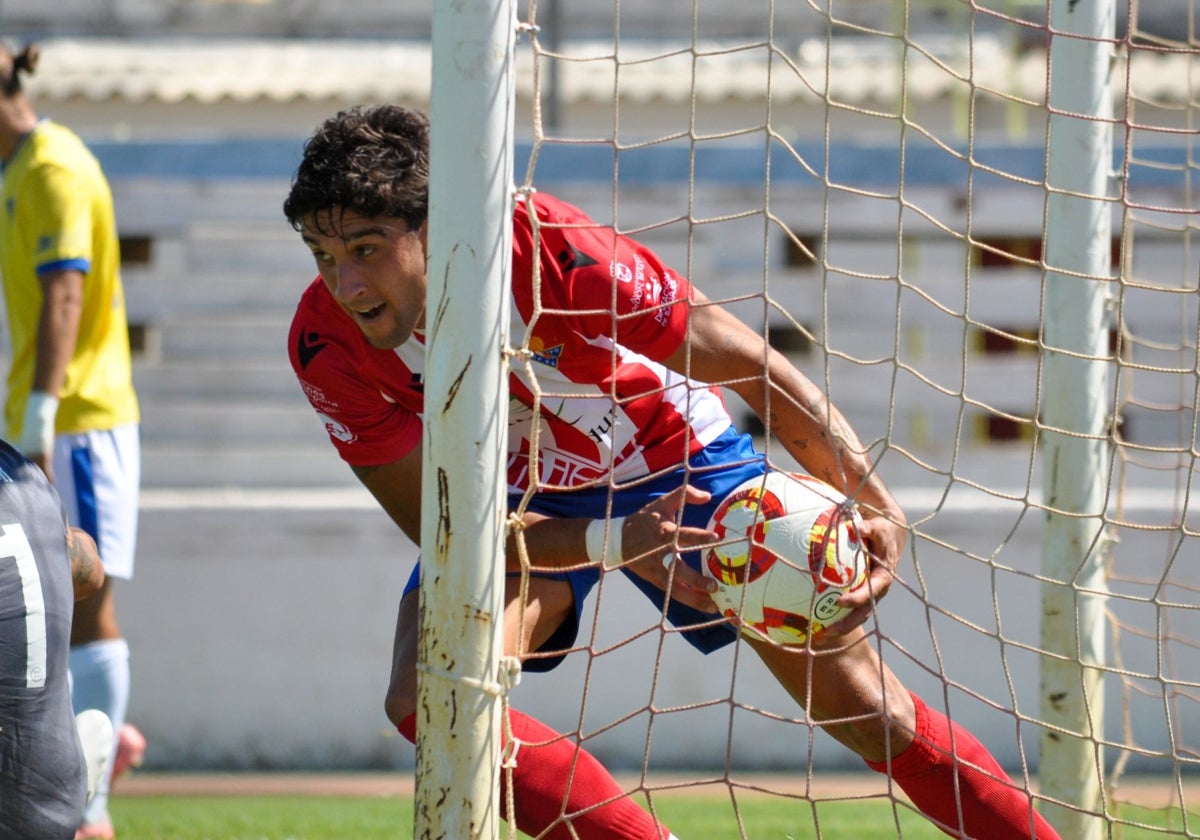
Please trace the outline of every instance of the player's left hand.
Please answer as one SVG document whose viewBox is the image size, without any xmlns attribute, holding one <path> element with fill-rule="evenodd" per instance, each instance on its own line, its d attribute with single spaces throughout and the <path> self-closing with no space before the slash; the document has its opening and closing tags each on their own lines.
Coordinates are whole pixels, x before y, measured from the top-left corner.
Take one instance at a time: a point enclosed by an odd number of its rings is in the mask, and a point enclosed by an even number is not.
<svg viewBox="0 0 1200 840">
<path fill-rule="evenodd" d="M 863 510 L 863 519 L 859 527 L 859 535 L 868 553 L 869 563 L 867 578 L 863 584 L 844 594 L 838 601 L 839 605 L 850 608 L 851 612 L 841 620 L 826 628 L 826 634 L 835 636 L 848 632 L 866 622 L 877 604 L 888 592 L 895 577 L 898 564 L 907 536 L 907 524 L 902 512 L 897 508 L 885 513 Z"/>
<path fill-rule="evenodd" d="M 711 494 L 692 486 L 684 486 L 651 502 L 635 513 L 625 518 L 623 526 L 623 554 L 626 566 L 630 571 L 668 593 L 671 598 L 703 612 L 720 612 L 710 596 L 716 588 L 715 582 L 679 560 L 678 554 L 701 546 L 716 543 L 718 535 L 708 529 L 678 525 L 679 515 L 684 504 L 705 504 L 711 499 Z"/>
</svg>

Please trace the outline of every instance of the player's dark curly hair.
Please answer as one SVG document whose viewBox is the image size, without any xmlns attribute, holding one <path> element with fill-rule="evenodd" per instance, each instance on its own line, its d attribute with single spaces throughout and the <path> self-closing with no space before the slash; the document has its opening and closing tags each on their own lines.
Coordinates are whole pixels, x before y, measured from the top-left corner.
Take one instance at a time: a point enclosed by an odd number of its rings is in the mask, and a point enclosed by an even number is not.
<svg viewBox="0 0 1200 840">
<path fill-rule="evenodd" d="M 283 207 L 284 214 L 294 229 L 300 230 L 306 217 L 336 208 L 340 211 L 352 210 L 367 217 L 389 216 L 403 219 L 413 230 L 425 222 L 428 212 L 429 149 L 429 121 L 423 112 L 396 105 L 380 105 L 343 111 L 323 123 L 305 145 L 302 159 Z"/>
<path fill-rule="evenodd" d="M 40 48 L 35 42 L 25 46 L 18 52 L 14 54 L 7 45 L 0 45 L 0 89 L 5 97 L 12 97 L 22 92 L 21 73 L 32 75 L 36 70 L 40 57 Z"/>
</svg>

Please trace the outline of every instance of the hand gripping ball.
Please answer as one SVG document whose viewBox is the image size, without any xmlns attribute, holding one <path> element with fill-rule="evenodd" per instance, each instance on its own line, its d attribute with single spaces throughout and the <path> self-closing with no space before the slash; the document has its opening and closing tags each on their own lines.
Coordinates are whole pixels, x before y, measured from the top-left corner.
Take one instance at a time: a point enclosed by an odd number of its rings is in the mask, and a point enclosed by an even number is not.
<svg viewBox="0 0 1200 840">
<path fill-rule="evenodd" d="M 842 594 L 865 583 L 869 559 L 859 539 L 860 514 L 842 492 L 808 475 L 774 470 L 745 482 L 724 497 L 708 524 L 719 536 L 719 542 L 704 553 L 703 571 L 719 584 L 712 597 L 725 615 L 740 618 L 742 631 L 786 645 L 803 645 L 850 611 L 836 604 Z"/>
</svg>

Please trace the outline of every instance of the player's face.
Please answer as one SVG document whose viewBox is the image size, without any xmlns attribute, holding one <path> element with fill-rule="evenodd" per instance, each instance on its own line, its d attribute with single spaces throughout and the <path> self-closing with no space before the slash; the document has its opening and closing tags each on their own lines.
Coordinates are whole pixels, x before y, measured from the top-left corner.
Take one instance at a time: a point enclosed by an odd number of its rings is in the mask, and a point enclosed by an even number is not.
<svg viewBox="0 0 1200 840">
<path fill-rule="evenodd" d="M 301 232 L 303 240 L 312 252 L 324 283 L 333 297 L 357 325 L 372 346 L 386 350 L 398 347 L 423 325 L 427 290 L 426 269 L 426 224 L 412 230 L 404 220 L 391 217 L 367 217 L 355 212 L 335 208 L 306 218 Z"/>
</svg>

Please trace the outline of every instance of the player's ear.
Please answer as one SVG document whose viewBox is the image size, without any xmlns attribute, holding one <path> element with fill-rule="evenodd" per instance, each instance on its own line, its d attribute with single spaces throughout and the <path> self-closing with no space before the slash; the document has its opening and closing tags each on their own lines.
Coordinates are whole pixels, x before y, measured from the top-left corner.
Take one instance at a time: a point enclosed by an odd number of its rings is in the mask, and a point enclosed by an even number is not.
<svg viewBox="0 0 1200 840">
<path fill-rule="evenodd" d="M 418 231 L 417 231 L 426 262 L 428 262 L 429 255 L 428 246 L 428 221 L 427 219 L 421 223 Z"/>
</svg>

